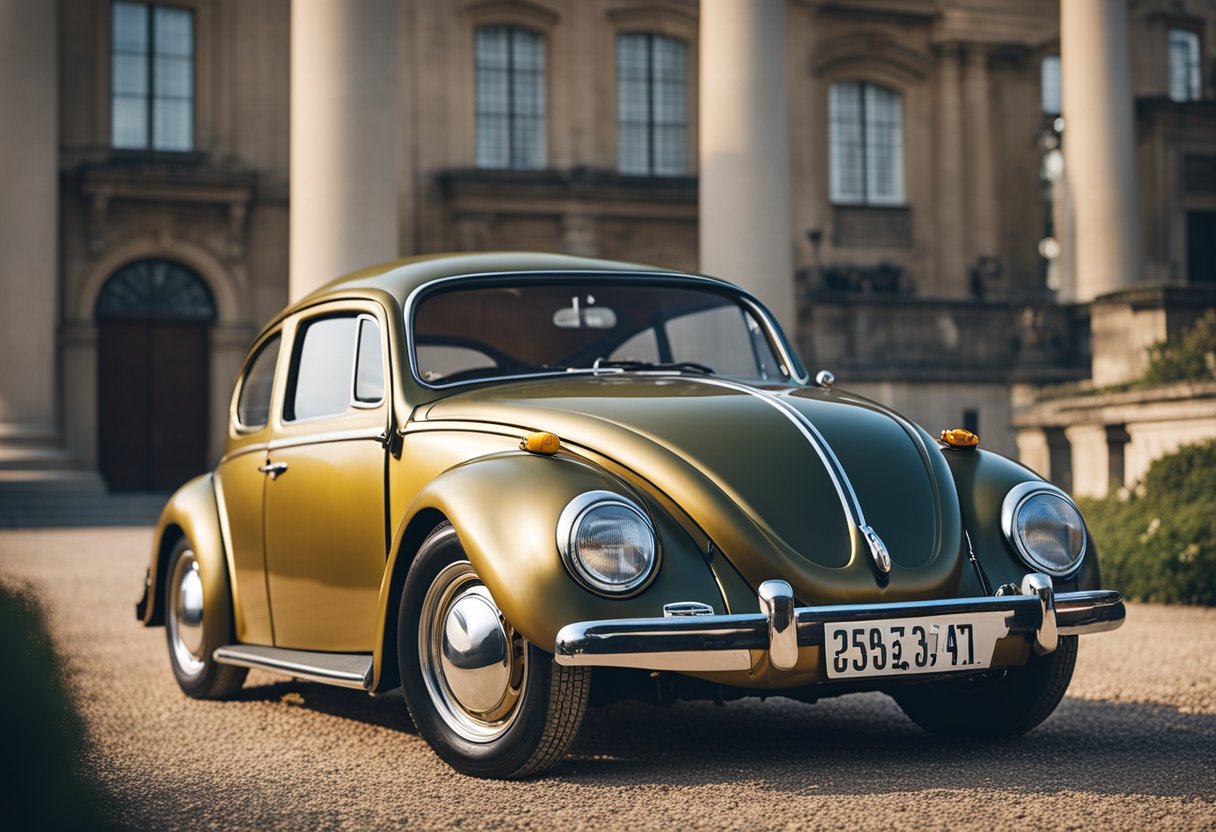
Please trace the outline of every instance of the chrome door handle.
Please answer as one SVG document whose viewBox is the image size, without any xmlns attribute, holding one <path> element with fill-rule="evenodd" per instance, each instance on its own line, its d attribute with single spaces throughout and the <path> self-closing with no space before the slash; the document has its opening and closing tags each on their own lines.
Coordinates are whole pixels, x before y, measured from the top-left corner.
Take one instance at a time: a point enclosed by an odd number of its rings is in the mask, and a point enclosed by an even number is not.
<svg viewBox="0 0 1216 832">
<path fill-rule="evenodd" d="M 287 462 L 268 462 L 257 469 L 263 473 L 268 474 L 273 481 L 276 477 L 285 472 L 288 468 Z"/>
</svg>

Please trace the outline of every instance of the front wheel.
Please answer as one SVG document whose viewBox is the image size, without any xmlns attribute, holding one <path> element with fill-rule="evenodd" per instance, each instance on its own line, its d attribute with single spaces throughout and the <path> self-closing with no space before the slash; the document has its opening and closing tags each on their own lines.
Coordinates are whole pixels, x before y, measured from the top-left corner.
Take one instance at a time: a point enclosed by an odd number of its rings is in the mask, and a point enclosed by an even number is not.
<svg viewBox="0 0 1216 832">
<path fill-rule="evenodd" d="M 398 658 L 406 704 L 418 729 L 439 756 L 459 771 L 477 777 L 516 778 L 536 774 L 558 763 L 572 743 L 583 718 L 589 691 L 589 669 L 558 666 L 551 655 L 528 642 L 507 622 L 470 564 L 452 526 L 444 523 L 427 537 L 409 570 L 402 595 L 398 621 Z"/>
<path fill-rule="evenodd" d="M 1026 665 L 997 671 L 977 677 L 914 685 L 893 689 L 890 693 L 908 717 L 929 732 L 940 736 L 982 738 L 1013 737 L 1026 733 L 1044 721 L 1058 706 L 1072 678 L 1078 647 L 1077 636 L 1061 636 L 1056 650 L 1046 655 L 1032 655 Z"/>
</svg>

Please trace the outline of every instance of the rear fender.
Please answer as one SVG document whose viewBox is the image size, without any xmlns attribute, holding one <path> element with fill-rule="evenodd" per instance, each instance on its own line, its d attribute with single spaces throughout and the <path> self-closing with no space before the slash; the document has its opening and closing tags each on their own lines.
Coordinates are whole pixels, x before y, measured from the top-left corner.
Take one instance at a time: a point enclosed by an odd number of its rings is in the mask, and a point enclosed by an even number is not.
<svg viewBox="0 0 1216 832">
<path fill-rule="evenodd" d="M 149 594 L 143 619 L 145 626 L 164 625 L 164 589 L 168 558 L 175 544 L 183 536 L 189 540 L 197 562 L 204 593 L 204 628 L 212 632 L 232 633 L 233 621 L 228 568 L 215 496 L 212 474 L 205 474 L 188 482 L 173 494 L 163 510 L 157 523 L 149 572 Z"/>
</svg>

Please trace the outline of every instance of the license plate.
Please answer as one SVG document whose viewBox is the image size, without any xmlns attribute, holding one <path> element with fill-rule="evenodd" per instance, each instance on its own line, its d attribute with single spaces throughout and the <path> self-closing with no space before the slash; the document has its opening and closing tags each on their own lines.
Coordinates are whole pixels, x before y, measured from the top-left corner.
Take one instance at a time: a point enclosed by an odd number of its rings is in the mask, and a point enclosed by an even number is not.
<svg viewBox="0 0 1216 832">
<path fill-rule="evenodd" d="M 983 612 L 922 617 L 851 622 L 846 624 L 825 624 L 825 658 L 828 677 L 834 679 L 945 673 L 955 671 L 985 669 L 990 666 L 996 642 L 1008 633 L 1006 612 Z"/>
</svg>

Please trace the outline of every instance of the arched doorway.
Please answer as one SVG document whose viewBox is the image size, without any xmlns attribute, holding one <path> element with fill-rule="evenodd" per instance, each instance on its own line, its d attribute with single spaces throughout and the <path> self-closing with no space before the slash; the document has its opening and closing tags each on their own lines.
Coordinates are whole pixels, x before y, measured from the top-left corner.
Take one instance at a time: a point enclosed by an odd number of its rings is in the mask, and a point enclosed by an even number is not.
<svg viewBox="0 0 1216 832">
<path fill-rule="evenodd" d="M 211 293 L 200 277 L 187 267 L 169 260 L 148 259 L 131 263 L 117 270 L 106 282 L 98 297 L 95 314 L 98 325 L 98 445 L 100 471 L 112 490 L 169 490 L 206 469 L 208 390 L 208 331 L 217 314 Z"/>
</svg>

